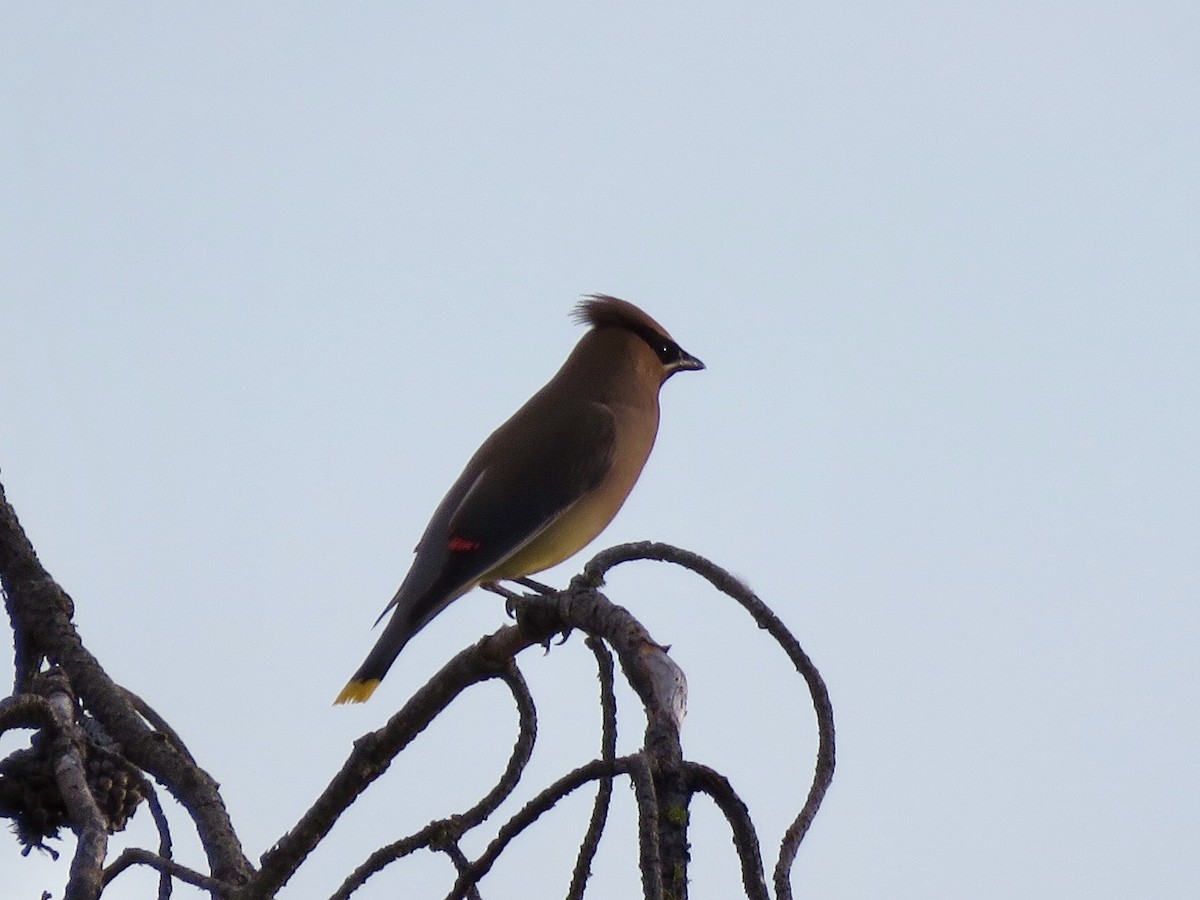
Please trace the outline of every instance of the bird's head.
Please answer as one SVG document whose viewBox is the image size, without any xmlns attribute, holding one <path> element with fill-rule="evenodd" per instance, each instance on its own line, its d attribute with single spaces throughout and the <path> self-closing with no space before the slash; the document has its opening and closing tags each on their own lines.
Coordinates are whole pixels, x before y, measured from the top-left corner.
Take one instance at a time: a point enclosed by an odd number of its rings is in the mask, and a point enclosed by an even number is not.
<svg viewBox="0 0 1200 900">
<path fill-rule="evenodd" d="M 601 294 L 595 294 L 587 297 L 576 306 L 574 314 L 577 321 L 597 327 L 618 327 L 631 332 L 647 344 L 657 357 L 662 367 L 661 380 L 664 381 L 677 371 L 702 370 L 706 367 L 703 362 L 683 349 L 659 323 L 635 305 L 619 298 Z"/>
</svg>

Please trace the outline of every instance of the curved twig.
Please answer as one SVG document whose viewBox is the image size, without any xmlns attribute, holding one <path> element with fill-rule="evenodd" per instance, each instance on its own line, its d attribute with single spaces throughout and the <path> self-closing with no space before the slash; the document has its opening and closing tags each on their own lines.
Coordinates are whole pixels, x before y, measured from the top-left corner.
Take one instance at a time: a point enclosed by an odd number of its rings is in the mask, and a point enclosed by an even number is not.
<svg viewBox="0 0 1200 900">
<path fill-rule="evenodd" d="M 437 848 L 448 855 L 454 863 L 459 874 L 465 873 L 471 864 L 457 843 L 458 842 L 447 842 L 447 844 Z M 481 900 L 477 885 L 472 883 L 467 886 L 467 893 L 464 900 Z"/>
<path fill-rule="evenodd" d="M 642 876 L 644 897 L 648 900 L 663 900 L 663 887 L 659 833 L 658 798 L 650 766 L 645 756 L 639 753 L 630 756 L 630 775 L 633 783 L 638 811 L 639 860 Z"/>
<path fill-rule="evenodd" d="M 516 837 L 565 797 L 588 782 L 630 772 L 634 766 L 633 757 L 622 757 L 609 762 L 602 760 L 594 760 L 579 767 L 555 781 L 531 799 L 499 829 L 497 835 L 466 872 L 460 874 L 446 900 L 461 900 L 468 885 L 475 885 L 489 871 L 503 850 Z"/>
<path fill-rule="evenodd" d="M 752 900 L 770 900 L 763 872 L 761 851 L 755 828 L 746 805 L 736 793 L 727 778 L 709 767 L 696 763 L 684 763 L 690 786 L 695 790 L 708 795 L 722 812 L 730 826 L 734 845 L 741 865 L 743 882 L 748 897 Z"/>
<path fill-rule="evenodd" d="M 104 871 L 102 883 L 106 886 L 126 870 L 134 865 L 146 865 L 164 874 L 219 896 L 227 886 L 217 879 L 204 875 L 174 861 L 141 848 L 126 848 Z"/>
<path fill-rule="evenodd" d="M 180 736 L 161 715 L 156 712 L 145 700 L 135 693 L 122 685 L 117 684 L 117 688 L 126 698 L 137 712 L 150 726 L 157 733 L 165 737 L 186 759 L 195 764 L 195 759 Z"/>
<path fill-rule="evenodd" d="M 330 900 L 346 900 L 372 876 L 389 864 L 419 850 L 432 847 L 438 840 L 440 835 L 447 827 L 447 820 L 436 820 L 418 831 L 407 837 L 374 851 L 365 861 L 350 874 L 330 897 Z"/>
<path fill-rule="evenodd" d="M 37 694 L 24 693 L 0 699 L 0 735 L 11 729 L 37 729 L 54 723 L 54 715 L 46 699 Z"/>
<path fill-rule="evenodd" d="M 567 895 L 567 900 L 580 900 L 583 896 L 611 804 L 613 781 L 612 777 L 602 777 L 599 781 L 589 825 L 580 846 Z M 617 730 L 617 711 L 614 684 L 614 666 L 612 654 L 600 639 L 589 637 L 586 643 L 596 657 L 601 688 L 601 714 L 602 720 L 601 759 L 611 762 L 615 757 Z"/>
<path fill-rule="evenodd" d="M 531 756 L 536 738 L 536 708 L 527 684 L 516 665 L 511 663 L 499 677 L 509 686 L 517 706 L 519 719 L 517 739 L 505 771 L 491 791 L 475 805 L 462 814 L 432 823 L 414 834 L 376 850 L 350 874 L 332 896 L 331 900 L 347 898 L 372 876 L 391 863 L 424 847 L 439 847 L 455 843 L 461 835 L 483 822 L 514 790 Z"/>
<path fill-rule="evenodd" d="M 56 734 L 51 743 L 51 761 L 57 785 L 77 837 L 76 851 L 71 864 L 63 900 L 96 900 L 102 889 L 102 868 L 108 845 L 108 823 L 97 802 L 88 783 L 84 759 L 84 737 L 75 720 L 75 702 L 72 696 L 56 688 L 47 698 L 55 720 Z"/>
<path fill-rule="evenodd" d="M 790 872 L 800 845 L 818 810 L 833 777 L 835 765 L 835 734 L 832 707 L 827 688 L 815 666 L 794 637 L 774 612 L 746 585 L 730 573 L 698 554 L 658 542 L 640 542 L 615 546 L 599 553 L 586 565 L 580 578 L 584 584 L 601 585 L 606 572 L 618 564 L 640 559 L 666 561 L 688 568 L 705 578 L 716 588 L 739 602 L 751 615 L 759 626 L 768 632 L 784 650 L 808 685 L 818 723 L 818 749 L 813 779 L 803 807 L 785 833 L 774 873 L 775 887 L 779 900 L 791 898 Z"/>
<path fill-rule="evenodd" d="M 514 790 L 532 755 L 537 733 L 537 713 L 535 704 L 527 683 L 514 662 L 509 664 L 500 677 L 511 690 L 518 710 L 518 734 L 506 769 L 493 789 L 474 806 L 456 818 L 462 827 L 460 833 L 475 827 L 489 817 Z"/>
<path fill-rule="evenodd" d="M 471 685 L 503 675 L 510 665 L 513 655 L 537 640 L 524 635 L 516 626 L 506 626 L 460 652 L 407 701 L 383 727 L 358 739 L 345 763 L 300 821 L 262 857 L 262 866 L 239 896 L 240 900 L 266 900 L 277 893 L 357 796 L 388 769 L 392 761 L 454 698 Z"/>
<path fill-rule="evenodd" d="M 146 799 L 160 837 L 158 855 L 161 859 L 172 861 L 173 845 L 169 822 L 166 816 L 156 790 L 149 784 Z M 169 872 L 160 870 L 158 900 L 169 900 L 172 892 L 173 883 Z"/>
</svg>

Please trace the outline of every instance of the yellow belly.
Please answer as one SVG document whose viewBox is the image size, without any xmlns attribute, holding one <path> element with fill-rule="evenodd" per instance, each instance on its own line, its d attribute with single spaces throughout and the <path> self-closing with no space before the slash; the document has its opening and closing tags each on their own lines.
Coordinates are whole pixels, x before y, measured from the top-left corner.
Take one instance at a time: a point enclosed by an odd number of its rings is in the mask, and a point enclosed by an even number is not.
<svg viewBox="0 0 1200 900">
<path fill-rule="evenodd" d="M 613 519 L 627 495 L 627 491 L 607 502 L 600 502 L 596 492 L 582 498 L 558 519 L 520 550 L 484 575 L 479 582 L 488 582 L 525 577 L 551 567 L 569 558 L 593 541 Z"/>
</svg>

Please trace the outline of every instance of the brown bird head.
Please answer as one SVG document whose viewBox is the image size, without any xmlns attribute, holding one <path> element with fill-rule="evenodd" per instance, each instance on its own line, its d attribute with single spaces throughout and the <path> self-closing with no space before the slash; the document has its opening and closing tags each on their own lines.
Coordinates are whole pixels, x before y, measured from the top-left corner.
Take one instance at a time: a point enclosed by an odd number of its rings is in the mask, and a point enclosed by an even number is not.
<svg viewBox="0 0 1200 900">
<path fill-rule="evenodd" d="M 677 371 L 705 369 L 705 365 L 697 358 L 683 350 L 664 328 L 644 311 L 628 301 L 602 294 L 593 294 L 581 301 L 574 310 L 574 316 L 580 323 L 589 324 L 596 328 L 615 327 L 633 333 L 648 345 L 662 365 L 661 378 L 662 383 Z"/>
</svg>

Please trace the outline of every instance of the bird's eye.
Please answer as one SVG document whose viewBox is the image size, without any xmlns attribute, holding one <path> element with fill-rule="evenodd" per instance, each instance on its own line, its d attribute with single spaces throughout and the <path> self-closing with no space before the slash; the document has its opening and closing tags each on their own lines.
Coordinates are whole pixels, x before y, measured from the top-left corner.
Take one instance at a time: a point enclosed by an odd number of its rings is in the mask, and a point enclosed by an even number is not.
<svg viewBox="0 0 1200 900">
<path fill-rule="evenodd" d="M 668 365 L 680 358 L 680 348 L 674 342 L 668 341 L 659 341 L 654 345 L 656 353 L 660 360 L 664 365 Z"/>
<path fill-rule="evenodd" d="M 682 354 L 681 348 L 671 339 L 663 336 L 656 331 L 648 328 L 639 328 L 635 330 L 639 335 L 654 352 L 664 366 L 668 365 L 679 360 Z"/>
</svg>

